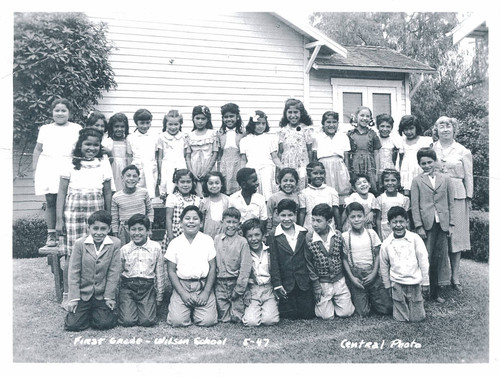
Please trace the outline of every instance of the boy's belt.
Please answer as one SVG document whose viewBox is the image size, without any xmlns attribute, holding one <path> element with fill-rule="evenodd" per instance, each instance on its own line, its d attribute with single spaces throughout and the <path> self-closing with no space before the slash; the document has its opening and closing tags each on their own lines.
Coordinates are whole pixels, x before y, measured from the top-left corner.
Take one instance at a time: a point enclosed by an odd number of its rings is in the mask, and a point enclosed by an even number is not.
<svg viewBox="0 0 500 377">
<path fill-rule="evenodd" d="M 203 277 L 199 278 L 187 279 L 179 278 L 179 280 L 188 281 L 194 282 L 201 281 L 205 281 L 206 279 L 206 277 Z"/>
</svg>

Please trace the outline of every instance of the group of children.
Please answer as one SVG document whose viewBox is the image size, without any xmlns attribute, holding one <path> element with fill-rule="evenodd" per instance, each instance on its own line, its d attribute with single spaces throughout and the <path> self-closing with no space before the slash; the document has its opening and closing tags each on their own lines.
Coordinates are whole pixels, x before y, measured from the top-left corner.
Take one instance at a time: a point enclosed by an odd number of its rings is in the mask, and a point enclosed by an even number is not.
<svg viewBox="0 0 500 377">
<path fill-rule="evenodd" d="M 277 136 L 270 134 L 266 113 L 259 110 L 251 117 L 244 133 L 238 105 L 230 103 L 222 106 L 222 128 L 214 132 L 209 108 L 199 105 L 192 109 L 193 131 L 182 134 L 183 115 L 173 109 L 163 118 L 163 134 L 150 133 L 152 114 L 144 108 L 133 114 L 137 129 L 129 135 L 128 118 L 122 113 L 114 114 L 107 124 L 104 115 L 96 112 L 89 116 L 87 127 L 82 129 L 68 120 L 71 106 L 67 100 L 56 100 L 53 105 L 54 123 L 41 128 L 33 160 L 37 193 L 47 195 L 48 246 L 55 246 L 55 232 L 63 233 L 65 228 L 68 282 L 65 288 L 66 327 L 69 331 L 88 327 L 107 328 L 116 324 L 149 326 L 155 324 L 156 308 L 162 301 L 168 279 L 173 289 L 166 322 L 174 326 L 212 325 L 220 321 L 236 321 L 248 326 L 276 324 L 280 318 L 333 318 L 375 312 L 394 315 L 397 320 L 422 320 L 425 314 L 419 288 L 430 286 L 430 296 L 441 303 L 440 287 L 449 283 L 447 260 L 447 239 L 453 232 L 453 192 L 448 178 L 435 170 L 436 157 L 414 116 L 403 116 L 398 133 L 406 135 L 402 144 L 392 135 L 393 119 L 385 113 L 376 117 L 378 132 L 373 131 L 371 109 L 361 106 L 355 114 L 356 126 L 346 134 L 338 132 L 338 114 L 329 110 L 322 117 L 322 132 L 316 132 L 301 100 L 287 100 Z M 161 245 L 148 238 L 153 217 L 151 197 L 163 197 L 166 209 L 166 233 Z M 64 144 L 58 133 L 64 134 L 72 148 Z M 411 218 L 409 197 L 399 192 L 402 187 L 411 197 Z M 399 153 L 401 175 L 395 167 Z"/>
</svg>

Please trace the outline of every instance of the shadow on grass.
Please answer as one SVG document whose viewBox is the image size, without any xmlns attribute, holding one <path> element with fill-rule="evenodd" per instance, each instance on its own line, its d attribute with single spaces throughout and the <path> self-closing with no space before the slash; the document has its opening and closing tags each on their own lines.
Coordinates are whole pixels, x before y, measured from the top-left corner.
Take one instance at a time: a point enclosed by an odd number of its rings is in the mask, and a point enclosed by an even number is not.
<svg viewBox="0 0 500 377">
<path fill-rule="evenodd" d="M 488 363 L 489 317 L 488 265 L 466 260 L 462 262 L 463 293 L 459 294 L 450 289 L 445 292 L 446 300 L 445 304 L 425 303 L 427 319 L 420 323 L 398 323 L 390 316 L 354 317 L 330 321 L 314 320 L 282 321 L 275 327 L 246 328 L 236 324 L 220 324 L 211 328 L 172 328 L 166 325 L 166 309 L 162 308 L 159 324 L 153 328 L 117 328 L 106 331 L 87 330 L 80 333 L 63 332 L 64 313 L 55 300 L 52 276 L 44 258 L 13 260 L 13 338 L 13 362 L 83 363 L 87 362 L 210 363 Z M 220 344 L 202 344 L 207 341 Z"/>
</svg>

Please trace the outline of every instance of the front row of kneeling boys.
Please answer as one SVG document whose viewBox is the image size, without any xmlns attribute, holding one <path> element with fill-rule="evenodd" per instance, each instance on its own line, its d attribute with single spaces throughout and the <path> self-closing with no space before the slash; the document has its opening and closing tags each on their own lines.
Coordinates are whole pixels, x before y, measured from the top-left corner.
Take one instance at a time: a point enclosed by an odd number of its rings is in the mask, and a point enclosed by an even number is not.
<svg viewBox="0 0 500 377">
<path fill-rule="evenodd" d="M 381 244 L 376 232 L 364 228 L 365 217 L 362 205 L 353 202 L 345 208 L 350 230 L 342 234 L 332 227 L 333 209 L 326 204 L 319 204 L 312 210 L 312 235 L 296 223 L 297 205 L 293 200 L 283 199 L 276 208 L 281 222 L 264 244 L 265 229 L 259 219 L 249 219 L 240 226 L 240 212 L 232 207 L 224 211 L 222 220 L 224 232 L 213 239 L 200 231 L 202 214 L 196 206 L 186 206 L 181 215 L 183 234 L 171 241 L 163 257 L 159 243 L 149 239 L 150 220 L 145 216 L 136 214 L 128 222 L 131 242 L 121 247 L 118 239 L 108 235 L 112 218 L 107 211 L 97 211 L 88 218 L 89 235 L 78 240 L 69 259 L 69 301 L 64 329 L 77 332 L 86 328 L 109 329 L 118 323 L 123 326 L 154 326 L 157 322 L 157 308 L 161 305 L 168 277 L 173 289 L 168 307 L 167 324 L 174 326 L 210 326 L 220 322 L 241 322 L 246 326 L 272 325 L 278 323 L 280 318 L 300 319 L 346 317 L 356 312 L 363 317 L 373 311 L 383 314 L 391 314 L 398 321 L 419 321 L 425 318 L 423 298 L 429 291 L 429 265 L 426 247 L 421 238 L 408 230 L 407 212 L 401 207 L 391 207 L 388 217 L 393 233 Z"/>
</svg>

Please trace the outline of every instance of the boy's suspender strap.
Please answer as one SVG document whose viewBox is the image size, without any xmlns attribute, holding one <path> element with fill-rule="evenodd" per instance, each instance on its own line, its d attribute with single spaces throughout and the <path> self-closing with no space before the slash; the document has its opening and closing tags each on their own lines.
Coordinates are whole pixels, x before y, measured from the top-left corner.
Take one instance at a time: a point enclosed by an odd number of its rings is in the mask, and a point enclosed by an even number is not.
<svg viewBox="0 0 500 377">
<path fill-rule="evenodd" d="M 352 257 L 352 253 L 351 234 L 351 230 L 349 230 L 348 233 L 348 254 L 347 252 L 349 264 L 352 266 L 354 266 L 354 265 Z M 373 244 L 372 236 L 370 234 L 369 230 L 366 230 L 368 234 L 370 241 L 370 248 L 372 255 L 372 264 L 374 264 L 375 258 Z"/>
</svg>

